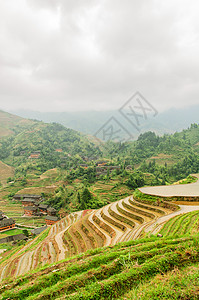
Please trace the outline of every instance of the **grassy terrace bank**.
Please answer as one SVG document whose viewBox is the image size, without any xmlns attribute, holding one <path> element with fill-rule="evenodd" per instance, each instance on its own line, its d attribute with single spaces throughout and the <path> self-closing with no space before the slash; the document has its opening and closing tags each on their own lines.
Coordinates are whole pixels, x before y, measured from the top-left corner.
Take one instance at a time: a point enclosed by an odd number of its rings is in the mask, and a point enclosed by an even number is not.
<svg viewBox="0 0 199 300">
<path fill-rule="evenodd" d="M 140 289 L 147 283 L 152 289 L 150 283 L 157 279 L 157 276 L 169 276 L 178 270 L 183 273 L 184 268 L 196 268 L 199 261 L 199 254 L 198 233 L 192 237 L 166 238 L 159 239 L 154 237 L 121 243 L 111 247 L 107 247 L 90 250 L 85 253 L 52 265 L 43 267 L 25 275 L 14 279 L 8 279 L 1 284 L 0 291 L 0 296 L 2 300 L 11 299 L 86 299 L 129 299 L 125 296 L 128 291 L 132 293 Z M 191 280 L 193 276 L 190 273 L 189 280 L 192 284 L 192 290 L 185 286 L 183 292 L 186 297 L 182 299 L 198 299 L 197 280 Z M 159 296 L 150 299 L 165 299 L 160 296 L 160 284 L 150 292 Z M 178 277 L 178 286 L 183 286 L 184 278 Z M 174 292 L 169 299 L 176 299 Z M 147 299 L 145 295 L 135 299 Z M 166 287 L 169 289 L 169 282 Z M 193 289 L 195 292 L 193 296 Z"/>
</svg>

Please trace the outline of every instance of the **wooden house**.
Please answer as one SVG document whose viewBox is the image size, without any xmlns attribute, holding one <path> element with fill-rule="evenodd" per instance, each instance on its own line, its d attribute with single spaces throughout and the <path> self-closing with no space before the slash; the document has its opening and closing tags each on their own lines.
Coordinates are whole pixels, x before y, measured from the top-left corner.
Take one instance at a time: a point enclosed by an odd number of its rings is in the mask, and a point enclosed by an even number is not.
<svg viewBox="0 0 199 300">
<path fill-rule="evenodd" d="M 46 216 L 45 219 L 46 225 L 52 225 L 56 223 L 58 220 L 59 222 L 59 218 L 55 216 Z"/>
<path fill-rule="evenodd" d="M 35 204 L 35 200 L 31 198 L 24 198 L 24 200 L 22 200 L 22 204 L 24 207 L 29 206 L 34 206 Z"/>
<path fill-rule="evenodd" d="M 14 228 L 15 226 L 15 222 L 12 218 L 6 219 L 8 218 L 5 218 L 1 220 L 0 223 L 0 231 Z"/>
<path fill-rule="evenodd" d="M 62 152 L 64 151 L 60 148 L 55 150 L 57 152 Z"/>
<path fill-rule="evenodd" d="M 24 207 L 24 214 L 27 216 L 33 216 L 37 214 L 38 208 L 34 206 L 28 206 Z"/>
<path fill-rule="evenodd" d="M 27 158 L 32 159 L 38 159 L 40 156 L 40 154 L 32 154 Z"/>
<path fill-rule="evenodd" d="M 48 205 L 42 204 L 41 203 L 38 207 L 40 212 L 44 213 L 48 213 L 47 212 Z"/>
<path fill-rule="evenodd" d="M 98 167 L 101 167 L 107 165 L 108 161 L 100 160 L 102 161 L 97 161 L 96 163 Z"/>
<path fill-rule="evenodd" d="M 80 167 L 87 169 L 88 168 L 88 164 L 79 164 L 79 168 Z"/>
</svg>

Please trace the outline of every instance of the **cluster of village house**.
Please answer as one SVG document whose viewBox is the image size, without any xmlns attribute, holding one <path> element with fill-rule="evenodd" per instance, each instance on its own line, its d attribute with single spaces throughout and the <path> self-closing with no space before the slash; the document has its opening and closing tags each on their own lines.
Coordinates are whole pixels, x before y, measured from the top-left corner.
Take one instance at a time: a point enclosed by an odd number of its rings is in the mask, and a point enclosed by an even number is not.
<svg viewBox="0 0 199 300">
<path fill-rule="evenodd" d="M 57 211 L 53 208 L 41 203 L 42 200 L 40 195 L 15 195 L 13 199 L 16 200 L 21 200 L 22 204 L 24 208 L 24 215 L 29 216 L 45 216 L 45 219 L 46 225 L 52 225 L 58 221 L 59 219 L 56 215 Z M 15 221 L 11 218 L 6 217 L 4 213 L 0 210 L 0 231 L 11 229 L 15 227 Z"/>
<path fill-rule="evenodd" d="M 98 177 L 102 175 L 106 175 L 108 171 L 111 172 L 115 170 L 119 170 L 120 168 L 120 166 L 113 166 L 107 165 L 108 162 L 103 160 L 101 161 L 97 161 L 96 164 L 96 177 Z M 28 158 L 31 159 L 38 159 L 40 156 L 41 152 L 39 151 L 33 151 Z M 90 166 L 86 163 L 82 164 L 79 164 L 79 166 L 85 169 L 86 169 Z M 60 148 L 61 149 L 55 149 L 55 152 L 59 152 L 60 153 L 64 151 Z M 130 165 L 126 167 L 126 170 L 132 170 L 132 165 L 131 167 Z M 62 157 L 62 160 L 66 159 L 72 155 L 68 154 L 67 155 L 66 157 Z M 83 156 L 82 158 L 84 161 L 88 161 L 89 160 L 88 158 Z M 26 152 L 22 150 L 20 154 L 22 155 Z M 61 165 L 63 166 L 66 165 L 62 163 Z M 89 159 L 92 160 L 92 158 Z M 72 167 L 71 170 L 73 169 Z M 94 157 L 93 159 L 95 159 Z"/>
<path fill-rule="evenodd" d="M 13 198 L 13 200 L 16 200 L 21 201 L 22 204 L 24 209 L 24 215 L 27 216 L 45 216 L 45 221 L 47 225 L 51 225 L 57 222 L 60 219 L 56 216 L 57 210 L 52 207 L 47 206 L 49 205 L 43 204 L 43 200 L 45 199 L 42 199 L 41 195 L 32 195 L 20 194 L 16 194 Z"/>
<path fill-rule="evenodd" d="M 15 228 L 15 222 L 12 218 L 8 218 L 1 210 L 0 213 L 0 232 L 6 230 L 7 230 Z M 14 235 L 5 237 L 0 239 L 0 244 L 5 243 L 11 242 L 15 242 L 21 240 L 26 240 L 28 239 L 25 235 L 21 233 L 21 234 Z M 31 230 L 31 234 L 34 236 L 39 234 L 45 230 L 46 228 L 47 230 L 47 226 L 45 226 Z"/>
<path fill-rule="evenodd" d="M 39 159 L 41 154 L 41 151 L 35 151 L 33 152 L 32 152 L 28 158 L 31 159 Z M 64 150 L 60 149 L 56 149 L 55 152 L 60 152 L 60 153 Z M 22 151 L 21 150 L 20 155 L 22 155 L 26 154 L 26 151 Z"/>
<path fill-rule="evenodd" d="M 115 170 L 119 170 L 120 168 L 120 166 L 111 166 L 106 164 L 109 162 L 105 161 L 99 161 L 97 162 L 96 163 L 96 177 L 98 177 L 102 175 L 106 175 L 108 172 L 109 171 L 110 173 Z M 90 166 L 87 164 L 79 164 L 79 166 L 85 169 L 86 169 Z"/>
</svg>

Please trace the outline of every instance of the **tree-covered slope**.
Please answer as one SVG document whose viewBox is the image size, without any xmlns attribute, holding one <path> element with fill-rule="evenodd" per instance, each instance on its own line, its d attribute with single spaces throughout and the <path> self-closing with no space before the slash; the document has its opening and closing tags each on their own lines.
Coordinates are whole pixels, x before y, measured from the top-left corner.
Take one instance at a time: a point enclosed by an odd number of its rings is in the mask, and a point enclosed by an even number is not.
<svg viewBox="0 0 199 300">
<path fill-rule="evenodd" d="M 2 160 L 6 163 L 15 167 L 22 166 L 26 166 L 31 160 L 41 171 L 45 171 L 51 168 L 64 164 L 69 166 L 78 161 L 82 162 L 82 157 L 92 155 L 92 156 L 99 155 L 100 151 L 87 137 L 71 129 L 68 129 L 61 125 L 56 123 L 48 124 L 37 121 L 27 120 L 3 113 L 2 114 L 8 116 L 10 120 L 9 126 L 5 125 L 7 124 L 5 119 L 1 118 L 2 128 L 7 126 L 12 134 L 8 137 L 1 140 L 0 151 L 0 160 Z"/>
</svg>

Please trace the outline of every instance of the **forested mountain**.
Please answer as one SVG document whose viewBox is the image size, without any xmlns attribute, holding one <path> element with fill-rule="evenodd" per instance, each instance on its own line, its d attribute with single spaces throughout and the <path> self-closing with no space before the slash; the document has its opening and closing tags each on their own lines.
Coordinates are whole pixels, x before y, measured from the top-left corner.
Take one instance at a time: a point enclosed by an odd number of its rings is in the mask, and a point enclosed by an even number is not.
<svg viewBox="0 0 199 300">
<path fill-rule="evenodd" d="M 0 122 L 2 128 L 6 128 L 9 132 L 8 136 L 1 139 L 0 152 L 0 160 L 2 160 L 6 163 L 15 167 L 23 166 L 29 162 L 34 162 L 34 165 L 43 172 L 51 168 L 59 166 L 63 164 L 68 167 L 77 162 L 83 162 L 84 156 L 92 155 L 93 156 L 99 156 L 101 153 L 100 149 L 91 142 L 89 138 L 71 129 L 67 129 L 62 125 L 55 123 L 49 124 L 34 120 L 23 119 L 16 116 L 5 113 L 2 112 L 0 116 L 1 124 Z"/>
<path fill-rule="evenodd" d="M 69 128 L 88 134 L 94 135 L 100 127 L 111 117 L 114 116 L 127 130 L 131 132 L 135 139 L 138 137 L 139 133 L 136 129 L 132 127 L 130 123 L 116 110 L 110 111 L 97 111 L 63 112 L 44 112 L 19 110 L 12 112 L 22 117 L 40 120 L 46 122 L 56 122 L 61 124 Z M 154 118 L 150 117 L 142 121 L 140 125 L 140 130 L 142 134 L 146 131 L 154 131 L 157 135 L 162 135 L 166 133 L 175 133 L 175 131 L 181 131 L 186 128 L 192 123 L 198 123 L 199 105 L 192 106 L 178 109 L 172 108 L 166 111 L 160 112 Z"/>
<path fill-rule="evenodd" d="M 160 136 L 151 131 L 141 134 L 136 141 L 124 142 L 125 143 L 109 141 L 104 144 L 97 144 L 96 139 L 92 139 L 73 130 L 65 128 L 64 126 L 57 123 L 46 124 L 40 121 L 22 119 L 12 115 L 1 112 L 1 127 L 9 128 L 11 136 L 5 137 L 1 140 L 0 153 L 0 160 L 8 164 L 17 168 L 27 168 L 27 165 L 32 165 L 42 172 L 46 171 L 51 168 L 58 167 L 68 170 L 72 168 L 79 168 L 81 164 L 86 162 L 90 167 L 94 167 L 97 160 L 107 158 L 109 165 L 120 166 L 120 170 L 124 170 L 129 165 L 134 169 L 139 169 L 139 171 L 152 173 L 159 177 L 164 181 L 168 181 L 169 177 L 173 177 L 174 180 L 184 177 L 191 173 L 197 173 L 199 169 L 199 127 L 196 123 L 191 125 L 188 129 L 182 131 L 171 135 L 167 134 Z M 7 117 L 3 119 L 2 115 Z"/>
</svg>

